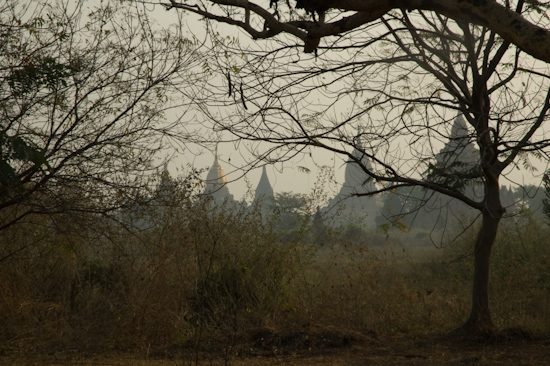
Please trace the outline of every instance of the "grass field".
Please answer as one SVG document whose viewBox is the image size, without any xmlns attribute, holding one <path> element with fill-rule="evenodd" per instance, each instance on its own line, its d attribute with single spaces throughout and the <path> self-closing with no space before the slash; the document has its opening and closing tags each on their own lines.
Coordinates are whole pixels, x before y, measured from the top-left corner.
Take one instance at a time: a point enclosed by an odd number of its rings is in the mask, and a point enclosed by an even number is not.
<svg viewBox="0 0 550 366">
<path fill-rule="evenodd" d="M 550 359 L 550 254 L 548 226 L 527 215 L 504 221 L 493 255 L 491 278 L 491 306 L 494 322 L 501 331 L 489 339 L 468 339 L 452 333 L 467 319 L 470 303 L 473 231 L 441 243 L 442 247 L 431 245 L 420 232 L 373 234 L 372 241 L 355 242 L 333 231 L 323 247 L 316 246 L 305 231 L 292 234 L 292 239 L 282 243 L 274 225 L 244 211 L 233 214 L 198 212 L 187 212 L 150 231 L 129 235 L 114 229 L 107 235 L 100 236 L 70 227 L 66 229 L 34 224 L 1 233 L 4 253 L 0 268 L 0 363 L 22 365 L 95 365 L 220 364 L 247 365 L 480 364 L 541 364 Z"/>
</svg>

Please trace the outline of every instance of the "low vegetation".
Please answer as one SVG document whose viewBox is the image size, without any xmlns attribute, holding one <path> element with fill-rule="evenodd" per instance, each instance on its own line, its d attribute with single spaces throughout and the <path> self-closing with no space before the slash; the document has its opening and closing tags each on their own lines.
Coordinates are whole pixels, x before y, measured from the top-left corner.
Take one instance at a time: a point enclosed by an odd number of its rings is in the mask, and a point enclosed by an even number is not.
<svg viewBox="0 0 550 366">
<path fill-rule="evenodd" d="M 183 191 L 175 190 L 174 206 L 154 205 L 132 209 L 133 222 L 122 213 L 119 225 L 91 216 L 85 221 L 73 222 L 69 216 L 41 217 L 38 221 L 28 220 L 1 232 L 0 299 L 0 341 L 2 353 L 84 351 L 88 352 L 123 351 L 185 358 L 198 364 L 206 357 L 212 356 L 229 360 L 242 353 L 282 353 L 299 349 L 342 346 L 368 335 L 389 335 L 404 334 L 416 337 L 450 332 L 462 325 L 469 310 L 473 231 L 453 237 L 439 248 L 429 244 L 422 232 L 370 234 L 370 240 L 354 241 L 347 229 L 326 229 L 322 247 L 311 233 L 312 225 L 297 223 L 291 236 L 281 234 L 278 224 L 278 214 L 267 215 L 258 207 L 227 205 L 215 207 L 209 199 L 192 197 Z M 529 213 L 507 219 L 502 228 L 492 259 L 491 302 L 495 322 L 501 329 L 512 328 L 531 334 L 547 334 L 550 329 L 550 255 L 548 248 L 549 227 Z"/>
</svg>

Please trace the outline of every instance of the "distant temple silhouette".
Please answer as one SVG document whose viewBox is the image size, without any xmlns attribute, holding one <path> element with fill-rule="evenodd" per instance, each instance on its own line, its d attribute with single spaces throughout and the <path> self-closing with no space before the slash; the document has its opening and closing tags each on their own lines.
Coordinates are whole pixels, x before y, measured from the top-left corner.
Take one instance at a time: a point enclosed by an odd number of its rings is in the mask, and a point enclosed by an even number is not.
<svg viewBox="0 0 550 366">
<path fill-rule="evenodd" d="M 326 212 L 329 210 L 336 213 L 342 220 L 337 220 L 336 224 L 341 224 L 346 225 L 352 220 L 356 222 L 361 221 L 368 228 L 374 228 L 375 224 L 375 218 L 379 215 L 379 211 L 382 205 L 379 196 L 368 196 L 367 194 L 376 191 L 375 182 L 367 175 L 362 166 L 364 166 L 367 170 L 372 171 L 372 166 L 370 161 L 365 154 L 360 132 L 358 132 L 354 140 L 354 149 L 352 153 L 353 159 L 351 158 L 346 162 L 344 182 L 338 194 L 333 198 L 329 200 L 328 206 L 320 211 Z M 360 164 L 355 161 L 354 159 L 359 160 Z"/>
<path fill-rule="evenodd" d="M 476 166 L 479 158 L 478 151 L 470 139 L 467 125 L 461 112 L 459 113 L 454 121 L 449 138 L 445 145 L 436 156 L 436 161 L 439 168 L 450 170 L 457 172 L 470 170 Z"/>
<path fill-rule="evenodd" d="M 380 198 L 375 196 L 355 196 L 376 190 L 374 182 L 368 181 L 366 175 L 359 165 L 350 159 L 346 164 L 344 182 L 338 194 L 330 200 L 328 206 L 319 210 L 318 215 L 330 210 L 342 217 L 342 221 L 336 224 L 349 224 L 345 216 L 353 215 L 369 228 L 373 228 L 375 224 L 375 219 L 381 207 Z M 206 177 L 204 194 L 212 195 L 216 203 L 220 204 L 227 200 L 234 201 L 233 197 L 227 187 L 227 179 L 223 170 L 216 150 L 213 163 Z M 264 214 L 272 211 L 275 205 L 275 194 L 266 171 L 266 166 L 263 166 L 261 176 L 254 195 L 254 204 L 260 204 Z M 356 136 L 356 147 L 351 154 L 361 161 L 367 168 L 371 170 L 371 163 L 361 150 L 360 138 Z"/>
<path fill-rule="evenodd" d="M 266 170 L 265 164 L 262 168 L 262 174 L 255 192 L 254 204 L 260 205 L 262 213 L 266 214 L 272 212 L 275 208 L 275 197 L 273 189 L 269 181 Z"/>
<path fill-rule="evenodd" d="M 377 217 L 384 216 L 381 212 L 383 205 L 381 197 L 377 195 L 369 196 L 368 193 L 376 191 L 376 187 L 374 181 L 370 179 L 363 169 L 372 170 L 372 165 L 365 153 L 365 148 L 361 140 L 361 134 L 359 131 L 354 140 L 354 149 L 349 160 L 345 164 L 345 172 L 344 181 L 338 193 L 331 199 L 326 207 L 318 209 L 318 215 L 336 216 L 332 223 L 337 225 L 350 223 L 350 219 L 356 222 L 361 222 L 364 228 L 373 230 L 377 225 Z M 440 151 L 436 154 L 434 167 L 451 172 L 461 173 L 473 169 L 477 164 L 479 157 L 478 151 L 470 138 L 467 125 L 461 113 L 459 113 L 453 123 L 448 140 Z M 440 226 L 445 224 L 450 216 L 460 215 L 460 212 L 469 212 L 468 208 L 463 203 L 441 194 L 432 192 L 422 213 L 431 221 L 438 221 Z M 227 180 L 219 160 L 218 153 L 216 148 L 214 161 L 205 181 L 206 185 L 204 193 L 212 195 L 215 201 L 219 204 L 227 200 L 235 201 L 227 186 Z M 260 203 L 266 208 L 261 211 L 266 212 L 275 205 L 275 196 L 266 171 L 267 167 L 263 166 L 261 176 L 255 192 L 254 203 Z M 464 191 L 466 195 L 473 198 L 476 194 L 476 188 L 474 182 L 466 183 Z M 356 162 L 361 161 L 361 165 Z"/>
<path fill-rule="evenodd" d="M 436 156 L 436 160 L 435 169 L 446 172 L 446 176 L 440 179 L 447 179 L 447 183 L 457 189 L 461 190 L 463 194 L 472 199 L 476 200 L 480 194 L 481 187 L 475 183 L 479 180 L 465 179 L 464 176 L 471 175 L 471 171 L 478 166 L 479 158 L 479 152 L 472 141 L 468 131 L 468 127 L 461 112 L 459 113 L 454 121 L 449 138 L 443 147 Z M 439 193 L 434 193 L 424 208 L 424 212 L 430 212 L 438 215 L 430 221 L 436 221 L 435 228 L 441 228 L 465 219 L 465 224 L 467 225 L 475 210 L 461 201 Z"/>
<path fill-rule="evenodd" d="M 229 191 L 227 185 L 227 181 L 225 173 L 222 168 L 219 161 L 218 151 L 216 146 L 214 162 L 207 175 L 205 183 L 205 187 L 204 194 L 211 195 L 216 203 L 219 204 L 223 203 L 225 201 L 234 201 L 233 195 Z"/>
</svg>

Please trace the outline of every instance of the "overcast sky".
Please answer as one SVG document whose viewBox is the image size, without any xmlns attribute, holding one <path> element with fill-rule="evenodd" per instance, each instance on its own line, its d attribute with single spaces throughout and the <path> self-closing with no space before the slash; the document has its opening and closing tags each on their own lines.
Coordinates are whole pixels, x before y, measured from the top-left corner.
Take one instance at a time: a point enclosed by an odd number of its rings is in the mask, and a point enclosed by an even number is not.
<svg viewBox="0 0 550 366">
<path fill-rule="evenodd" d="M 333 181 L 325 186 L 328 196 L 338 193 L 344 177 L 344 160 L 339 156 L 320 149 L 313 149 L 310 156 L 306 155 L 291 162 L 279 163 L 267 167 L 267 173 L 275 193 L 287 192 L 304 193 L 310 193 L 313 188 L 318 176 L 317 166 L 329 166 L 334 172 Z M 229 189 L 236 199 L 242 199 L 247 192 L 247 186 L 245 180 L 241 177 L 243 173 L 242 168 L 246 161 L 245 150 L 230 143 L 225 143 L 218 146 L 220 162 L 227 176 Z M 174 155 L 169 164 L 169 171 L 173 176 L 182 174 L 181 168 L 190 165 L 200 169 L 206 169 L 202 176 L 206 178 L 207 171 L 214 161 L 214 151 L 189 145 L 183 153 Z M 500 182 L 505 185 L 522 184 L 539 184 L 545 166 L 539 166 L 539 171 L 526 173 L 516 170 L 509 176 L 509 180 L 504 179 Z M 163 26 L 177 21 L 175 10 L 166 11 L 163 7 L 150 5 L 149 9 L 154 16 Z M 251 38 L 246 34 L 241 32 L 235 27 L 216 25 L 218 31 L 225 36 L 238 37 L 242 44 Z M 186 20 L 194 35 L 200 38 L 203 37 L 204 24 L 195 15 L 186 15 Z M 246 177 L 251 187 L 255 189 L 259 181 L 262 169 L 258 167 L 247 173 Z M 311 173 L 305 173 L 301 167 L 309 169 Z M 171 155 L 168 151 L 166 156 Z"/>
<path fill-rule="evenodd" d="M 328 195 L 337 194 L 344 179 L 344 160 L 339 156 L 320 149 L 312 149 L 310 155 L 305 155 L 289 162 L 275 164 L 266 166 L 268 176 L 275 193 L 290 192 L 307 194 L 311 192 L 317 179 L 319 172 L 316 166 L 330 166 L 334 172 L 334 181 L 326 185 Z M 246 150 L 239 146 L 229 143 L 218 144 L 218 152 L 221 165 L 227 176 L 229 189 L 236 199 L 241 200 L 247 193 L 247 184 L 243 176 L 242 168 L 246 163 Z M 173 155 L 168 166 L 170 173 L 174 176 L 182 174 L 186 167 L 191 165 L 199 169 L 205 169 L 202 178 L 206 178 L 207 172 L 214 160 L 214 151 L 189 145 L 183 153 Z M 148 8 L 160 24 L 165 25 L 177 23 L 176 10 L 165 11 L 163 7 L 150 5 Z M 190 14 L 185 17 L 189 29 L 187 31 L 200 39 L 204 36 L 204 23 L 198 20 L 196 16 Z M 237 36 L 243 43 L 250 39 L 248 35 L 240 31 L 235 27 L 216 25 L 224 36 Z M 255 189 L 260 179 L 262 168 L 258 167 L 246 173 L 246 177 L 251 187 Z M 162 159 L 172 155 L 168 150 Z M 303 168 L 310 170 L 307 174 Z"/>
</svg>

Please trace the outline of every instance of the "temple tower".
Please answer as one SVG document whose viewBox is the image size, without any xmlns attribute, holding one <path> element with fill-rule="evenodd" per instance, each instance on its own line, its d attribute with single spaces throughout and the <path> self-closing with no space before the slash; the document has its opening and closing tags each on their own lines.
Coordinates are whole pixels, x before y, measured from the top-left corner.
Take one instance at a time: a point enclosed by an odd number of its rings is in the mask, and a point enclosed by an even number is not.
<svg viewBox="0 0 550 366">
<path fill-rule="evenodd" d="M 479 152 L 471 138 L 466 121 L 460 112 L 454 121 L 449 138 L 445 145 L 436 156 L 436 169 L 446 172 L 446 177 L 437 177 L 437 172 L 434 179 L 445 179 L 451 188 L 460 190 L 463 194 L 472 199 L 475 200 L 482 196 L 483 187 L 479 184 L 479 180 L 464 178 L 472 173 L 472 169 L 477 169 L 479 160 Z M 437 217 L 432 219 L 438 224 L 431 223 L 432 228 L 439 228 L 452 227 L 457 224 L 463 227 L 468 226 L 472 218 L 477 212 L 469 206 L 458 200 L 442 194 L 435 192 L 426 204 L 424 208 L 425 212 L 436 213 Z"/>
<path fill-rule="evenodd" d="M 227 185 L 227 179 L 225 174 L 221 166 L 219 161 L 217 147 L 216 148 L 214 161 L 211 168 L 208 173 L 205 183 L 206 187 L 205 188 L 204 194 L 208 194 L 211 195 L 216 203 L 220 204 L 227 200 L 232 202 L 234 199 L 232 195 L 229 191 Z"/>
<path fill-rule="evenodd" d="M 467 125 L 462 114 L 460 112 L 454 120 L 449 139 L 436 157 L 437 164 L 441 168 L 464 171 L 470 169 L 475 166 L 479 157 L 477 149 L 470 140 L 470 138 Z"/>
<path fill-rule="evenodd" d="M 356 161 L 350 158 L 346 163 L 344 182 L 339 192 L 334 198 L 329 201 L 328 208 L 337 207 L 341 212 L 339 215 L 343 217 L 342 224 L 346 224 L 346 217 L 353 217 L 361 221 L 366 228 L 373 228 L 375 225 L 375 218 L 379 215 L 379 211 L 381 204 L 379 197 L 375 196 L 355 196 L 358 194 L 362 194 L 375 191 L 376 189 L 374 183 Z M 372 166 L 367 156 L 365 155 L 359 132 L 355 138 L 355 145 L 354 150 L 351 155 L 362 162 L 360 163 L 368 170 L 372 170 Z"/>
<path fill-rule="evenodd" d="M 265 164 L 262 169 L 262 173 L 257 187 L 255 193 L 254 203 L 259 204 L 261 209 L 262 213 L 271 213 L 275 207 L 275 201 L 274 192 L 272 187 L 269 181 L 266 170 Z"/>
<path fill-rule="evenodd" d="M 255 197 L 254 201 L 263 200 L 269 200 L 274 201 L 274 192 L 267 175 L 265 165 L 262 169 L 262 174 L 259 182 L 255 192 Z"/>
</svg>

